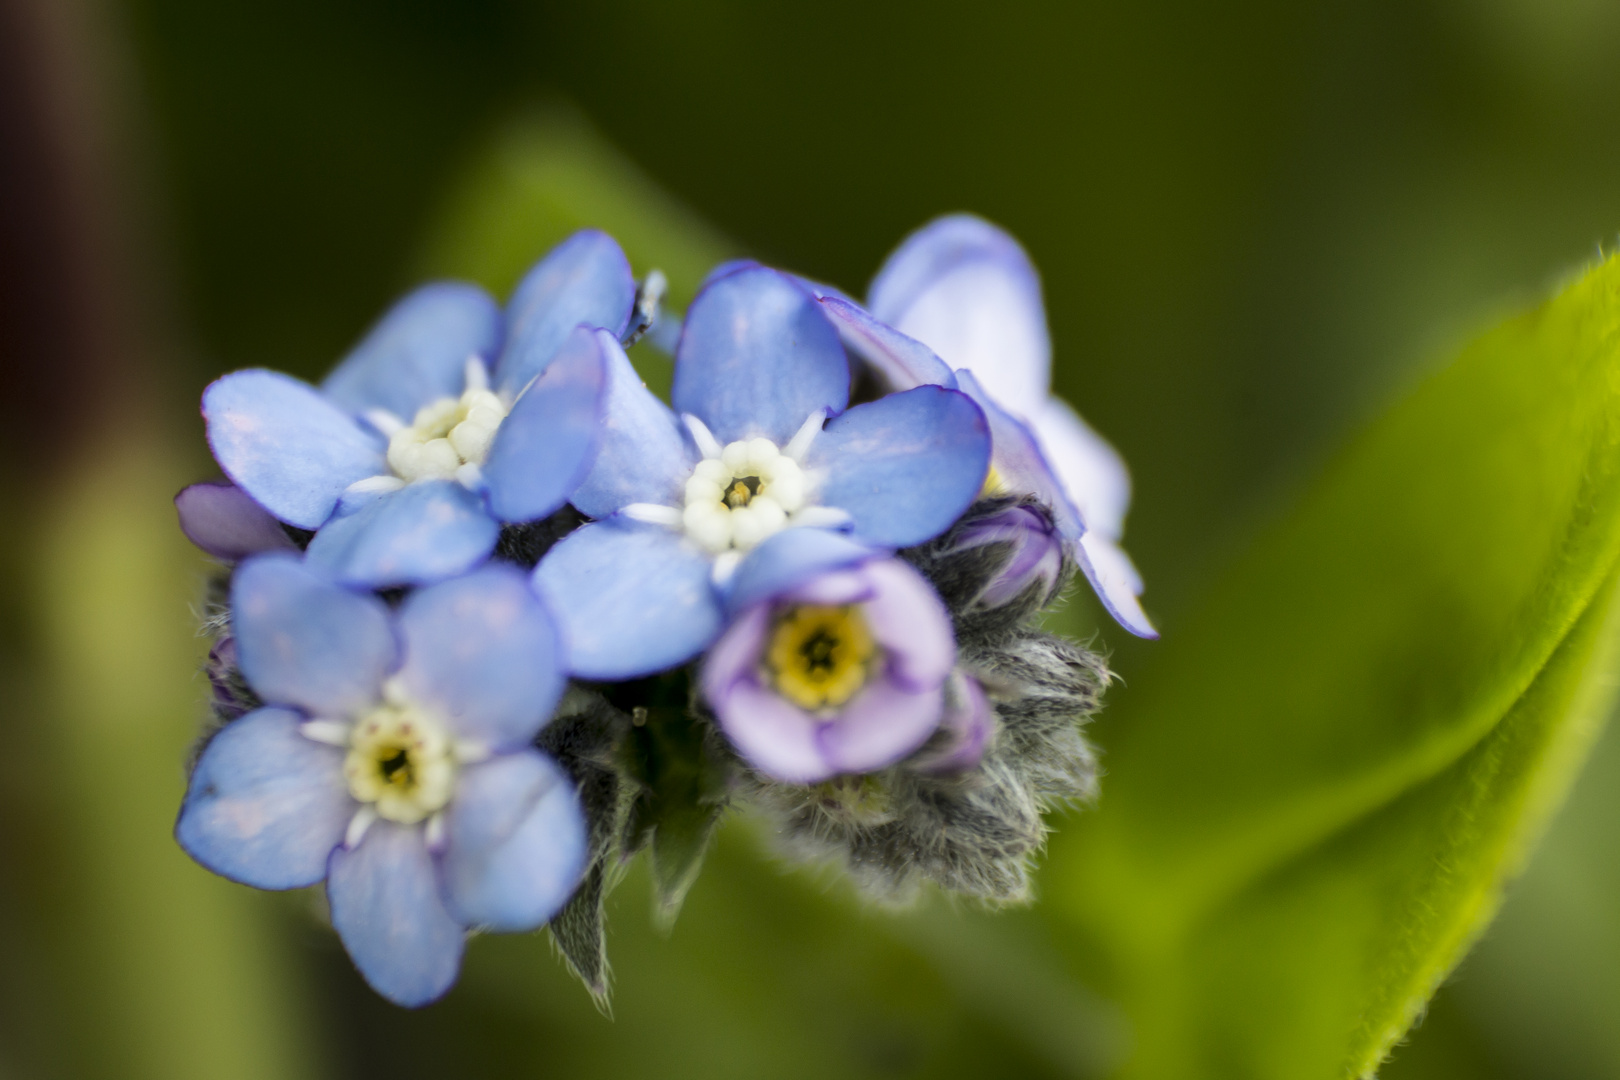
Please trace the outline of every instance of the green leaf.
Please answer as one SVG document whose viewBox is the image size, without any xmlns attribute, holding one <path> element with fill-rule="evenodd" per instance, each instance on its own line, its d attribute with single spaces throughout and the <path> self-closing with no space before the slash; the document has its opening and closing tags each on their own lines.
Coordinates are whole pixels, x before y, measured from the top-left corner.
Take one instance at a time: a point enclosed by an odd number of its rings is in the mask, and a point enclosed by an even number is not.
<svg viewBox="0 0 1620 1080">
<path fill-rule="evenodd" d="M 574 778 L 589 827 L 587 873 L 573 896 L 548 925 L 552 940 L 571 971 L 578 977 L 602 1012 L 608 1012 L 612 980 L 606 945 L 606 901 L 622 870 L 621 841 L 635 792 L 623 783 L 613 760 L 629 726 L 629 719 L 596 693 L 572 687 L 536 742 Z"/>
<path fill-rule="evenodd" d="M 572 973 L 579 979 L 602 1012 L 610 1013 L 611 971 L 607 952 L 605 903 L 610 886 L 606 864 L 602 858 L 593 858 L 575 894 L 546 926 L 552 941 Z"/>
<path fill-rule="evenodd" d="M 672 926 L 685 897 L 697 877 L 714 831 L 726 807 L 728 763 L 712 725 L 695 717 L 690 708 L 691 692 L 685 670 L 616 689 L 647 702 L 635 708 L 633 728 L 622 745 L 621 760 L 627 774 L 641 785 L 626 822 L 624 847 L 628 852 L 648 847 L 655 894 L 654 918 L 663 929 Z"/>
<path fill-rule="evenodd" d="M 1611 259 L 1542 307 L 1487 334 L 1391 410 L 1337 459 L 1294 511 L 1270 529 L 1218 583 L 1193 619 L 1168 627 L 1160 652 L 1116 699 L 1100 730 L 1109 769 L 1100 810 L 1077 818 L 1061 837 L 1044 883 L 1049 902 L 1083 931 L 1136 1028 L 1135 1077 L 1333 1077 L 1370 1074 L 1493 914 L 1499 890 L 1564 794 L 1607 708 L 1615 639 L 1612 612 L 1620 537 L 1620 265 Z"/>
</svg>

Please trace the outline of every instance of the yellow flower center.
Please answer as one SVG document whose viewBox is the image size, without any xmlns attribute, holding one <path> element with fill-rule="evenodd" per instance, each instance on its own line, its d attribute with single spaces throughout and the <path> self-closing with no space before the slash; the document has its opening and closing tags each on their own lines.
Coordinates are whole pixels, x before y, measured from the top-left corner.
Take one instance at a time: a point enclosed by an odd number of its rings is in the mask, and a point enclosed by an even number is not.
<svg viewBox="0 0 1620 1080">
<path fill-rule="evenodd" d="M 438 720 L 411 704 L 385 703 L 359 718 L 352 732 L 344 771 L 351 795 L 362 803 L 373 804 L 378 816 L 405 824 L 415 824 L 446 806 L 454 790 L 456 769 L 453 745 Z"/>
<path fill-rule="evenodd" d="M 790 610 L 776 621 L 764 658 L 779 694 L 808 711 L 836 707 L 846 703 L 864 686 L 877 649 L 859 607 L 803 605 Z"/>
</svg>

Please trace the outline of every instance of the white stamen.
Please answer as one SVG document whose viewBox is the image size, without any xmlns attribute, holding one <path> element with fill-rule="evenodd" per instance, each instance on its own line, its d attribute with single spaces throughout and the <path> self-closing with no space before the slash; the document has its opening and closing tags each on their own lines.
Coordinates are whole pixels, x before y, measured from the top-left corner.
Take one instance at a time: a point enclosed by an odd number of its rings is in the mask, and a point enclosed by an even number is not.
<svg viewBox="0 0 1620 1080">
<path fill-rule="evenodd" d="M 452 742 L 452 753 L 458 763 L 463 764 L 472 764 L 484 761 L 493 755 L 490 746 L 476 740 L 464 739 L 457 739 Z"/>
<path fill-rule="evenodd" d="M 390 437 L 407 426 L 403 420 L 390 411 L 380 408 L 372 408 L 364 412 L 364 418 L 385 437 Z"/>
<path fill-rule="evenodd" d="M 783 455 L 800 463 L 816 437 L 822 430 L 828 412 L 824 409 L 818 409 L 811 414 L 781 451 Z"/>
<path fill-rule="evenodd" d="M 684 509 L 682 523 L 688 535 L 706 549 L 718 553 L 729 549 L 732 539 L 731 514 L 723 505 L 707 503 L 689 503 Z"/>
<path fill-rule="evenodd" d="M 801 466 L 765 437 L 733 441 L 695 465 L 685 484 L 681 522 L 689 538 L 715 555 L 735 549 L 749 550 L 791 523 L 791 515 L 803 510 L 810 482 Z M 796 438 L 806 445 L 823 414 L 818 411 Z M 847 518 L 839 511 L 839 522 Z"/>
<path fill-rule="evenodd" d="M 819 506 L 809 506 L 794 514 L 791 523 L 795 526 L 801 526 L 821 528 L 841 528 L 849 524 L 852 519 L 848 512 L 839 508 Z"/>
<path fill-rule="evenodd" d="M 438 854 L 443 850 L 446 840 L 445 812 L 441 811 L 429 816 L 424 831 L 425 845 L 431 853 Z"/>
<path fill-rule="evenodd" d="M 347 747 L 350 741 L 351 725 L 344 721 L 316 719 L 304 722 L 299 728 L 300 734 L 309 739 L 316 742 L 339 747 Z"/>
<path fill-rule="evenodd" d="M 370 827 L 377 819 L 378 815 L 376 810 L 372 804 L 365 804 L 358 809 L 352 818 L 346 830 L 344 841 L 344 846 L 351 850 L 357 847 Z"/>
<path fill-rule="evenodd" d="M 631 503 L 621 508 L 619 513 L 633 520 L 673 528 L 680 528 L 682 524 L 682 511 L 674 507 L 650 503 Z"/>
<path fill-rule="evenodd" d="M 465 382 L 464 391 L 489 391 L 489 374 L 484 362 L 476 353 L 468 357 L 465 364 Z"/>
<path fill-rule="evenodd" d="M 406 481 L 461 478 L 460 470 L 467 465 L 479 466 L 484 461 L 498 429 L 508 413 L 507 402 L 487 388 L 487 379 L 474 374 L 475 369 L 482 371 L 482 362 L 475 357 L 468 360 L 469 388 L 458 398 L 443 397 L 420 408 L 411 423 L 390 434 L 386 460 L 394 474 Z"/>
<path fill-rule="evenodd" d="M 486 482 L 480 467 L 469 460 L 463 464 L 456 470 L 455 479 L 464 487 L 471 491 L 478 492 L 484 490 Z"/>
<path fill-rule="evenodd" d="M 741 552 L 732 550 L 723 553 L 716 557 L 711 570 L 711 581 L 718 587 L 724 587 L 735 573 L 738 566 L 743 556 Z"/>
<path fill-rule="evenodd" d="M 386 475 L 377 475 L 359 480 L 349 485 L 345 490 L 345 495 L 354 495 L 393 492 L 405 487 L 406 482 L 398 476 Z"/>
<path fill-rule="evenodd" d="M 682 414 L 682 419 L 691 434 L 697 448 L 705 459 L 717 459 L 721 457 L 722 451 L 721 444 L 703 422 L 691 414 Z"/>
</svg>

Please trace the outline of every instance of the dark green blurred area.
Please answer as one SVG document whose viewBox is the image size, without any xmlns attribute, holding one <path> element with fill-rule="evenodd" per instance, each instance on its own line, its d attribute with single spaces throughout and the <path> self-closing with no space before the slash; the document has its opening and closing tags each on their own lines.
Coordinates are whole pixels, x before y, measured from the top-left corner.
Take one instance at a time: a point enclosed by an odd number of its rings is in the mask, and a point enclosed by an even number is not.
<svg viewBox="0 0 1620 1080">
<path fill-rule="evenodd" d="M 185 347 L 157 377 L 177 438 L 206 469 L 194 394 L 219 371 L 260 364 L 318 376 L 423 268 L 453 265 L 436 234 L 492 140 L 537 103 L 568 101 L 659 187 L 717 229 L 678 240 L 740 249 L 860 293 L 886 252 L 908 231 L 939 212 L 973 209 L 1019 235 L 1044 273 L 1060 389 L 1127 456 L 1137 485 L 1128 543 L 1148 582 L 1147 605 L 1169 635 L 1213 571 L 1348 431 L 1481 320 L 1591 257 L 1620 227 L 1620 8 L 1597 0 L 1441 0 L 1359 3 L 925 4 L 521 3 L 516 0 L 127 0 L 115 8 L 177 285 Z M 261 1007 L 299 1028 L 285 1061 L 335 1076 L 1092 1076 L 1116 1060 L 1129 1039 L 1108 1007 L 1077 986 L 1055 924 L 1036 911 L 958 919 L 942 905 L 903 919 L 853 908 L 831 882 L 777 871 L 743 830 L 724 837 L 670 940 L 651 932 L 639 876 L 619 890 L 611 948 L 619 974 L 618 1019 L 601 1019 L 537 937 L 475 942 L 463 984 L 442 1006 L 407 1015 L 372 998 L 297 899 L 255 898 L 293 1005 Z M 1620 844 L 1613 790 L 1620 750 L 1611 736 L 1503 919 L 1386 1075 L 1412 1077 L 1620 1077 Z M 1153 678 L 1153 648 L 1101 625 L 1127 686 Z M 52 1056 L 24 1036 L 29 1009 L 9 1005 L 21 1069 Z M 112 1050 L 84 1055 L 85 1070 L 120 1076 Z M 1083 633 L 1096 615 L 1081 601 L 1071 621 Z"/>
</svg>

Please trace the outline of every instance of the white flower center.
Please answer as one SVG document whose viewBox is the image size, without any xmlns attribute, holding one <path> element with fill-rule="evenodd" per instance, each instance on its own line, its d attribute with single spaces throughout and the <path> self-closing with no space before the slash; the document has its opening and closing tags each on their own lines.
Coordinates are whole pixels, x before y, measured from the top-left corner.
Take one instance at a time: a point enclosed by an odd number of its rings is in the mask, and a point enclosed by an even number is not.
<svg viewBox="0 0 1620 1080">
<path fill-rule="evenodd" d="M 457 767 L 456 748 L 442 723 L 430 713 L 391 693 L 388 700 L 357 718 L 348 736 L 349 749 L 343 768 L 351 796 L 372 808 L 377 816 L 405 824 L 415 824 L 444 808 L 454 792 Z"/>
<path fill-rule="evenodd" d="M 407 482 L 425 479 L 453 479 L 464 466 L 480 466 L 484 461 L 497 430 L 509 410 L 499 396 L 484 386 L 469 386 L 459 399 L 446 397 L 422 407 L 410 425 L 392 432 L 387 452 L 388 465 L 398 477 Z"/>
<path fill-rule="evenodd" d="M 767 438 L 755 438 L 726 444 L 718 458 L 707 458 L 699 462 L 686 482 L 682 524 L 687 535 L 711 552 L 722 553 L 733 549 L 748 550 L 787 525 L 789 517 L 805 505 L 806 479 L 800 464 Z"/>
</svg>

